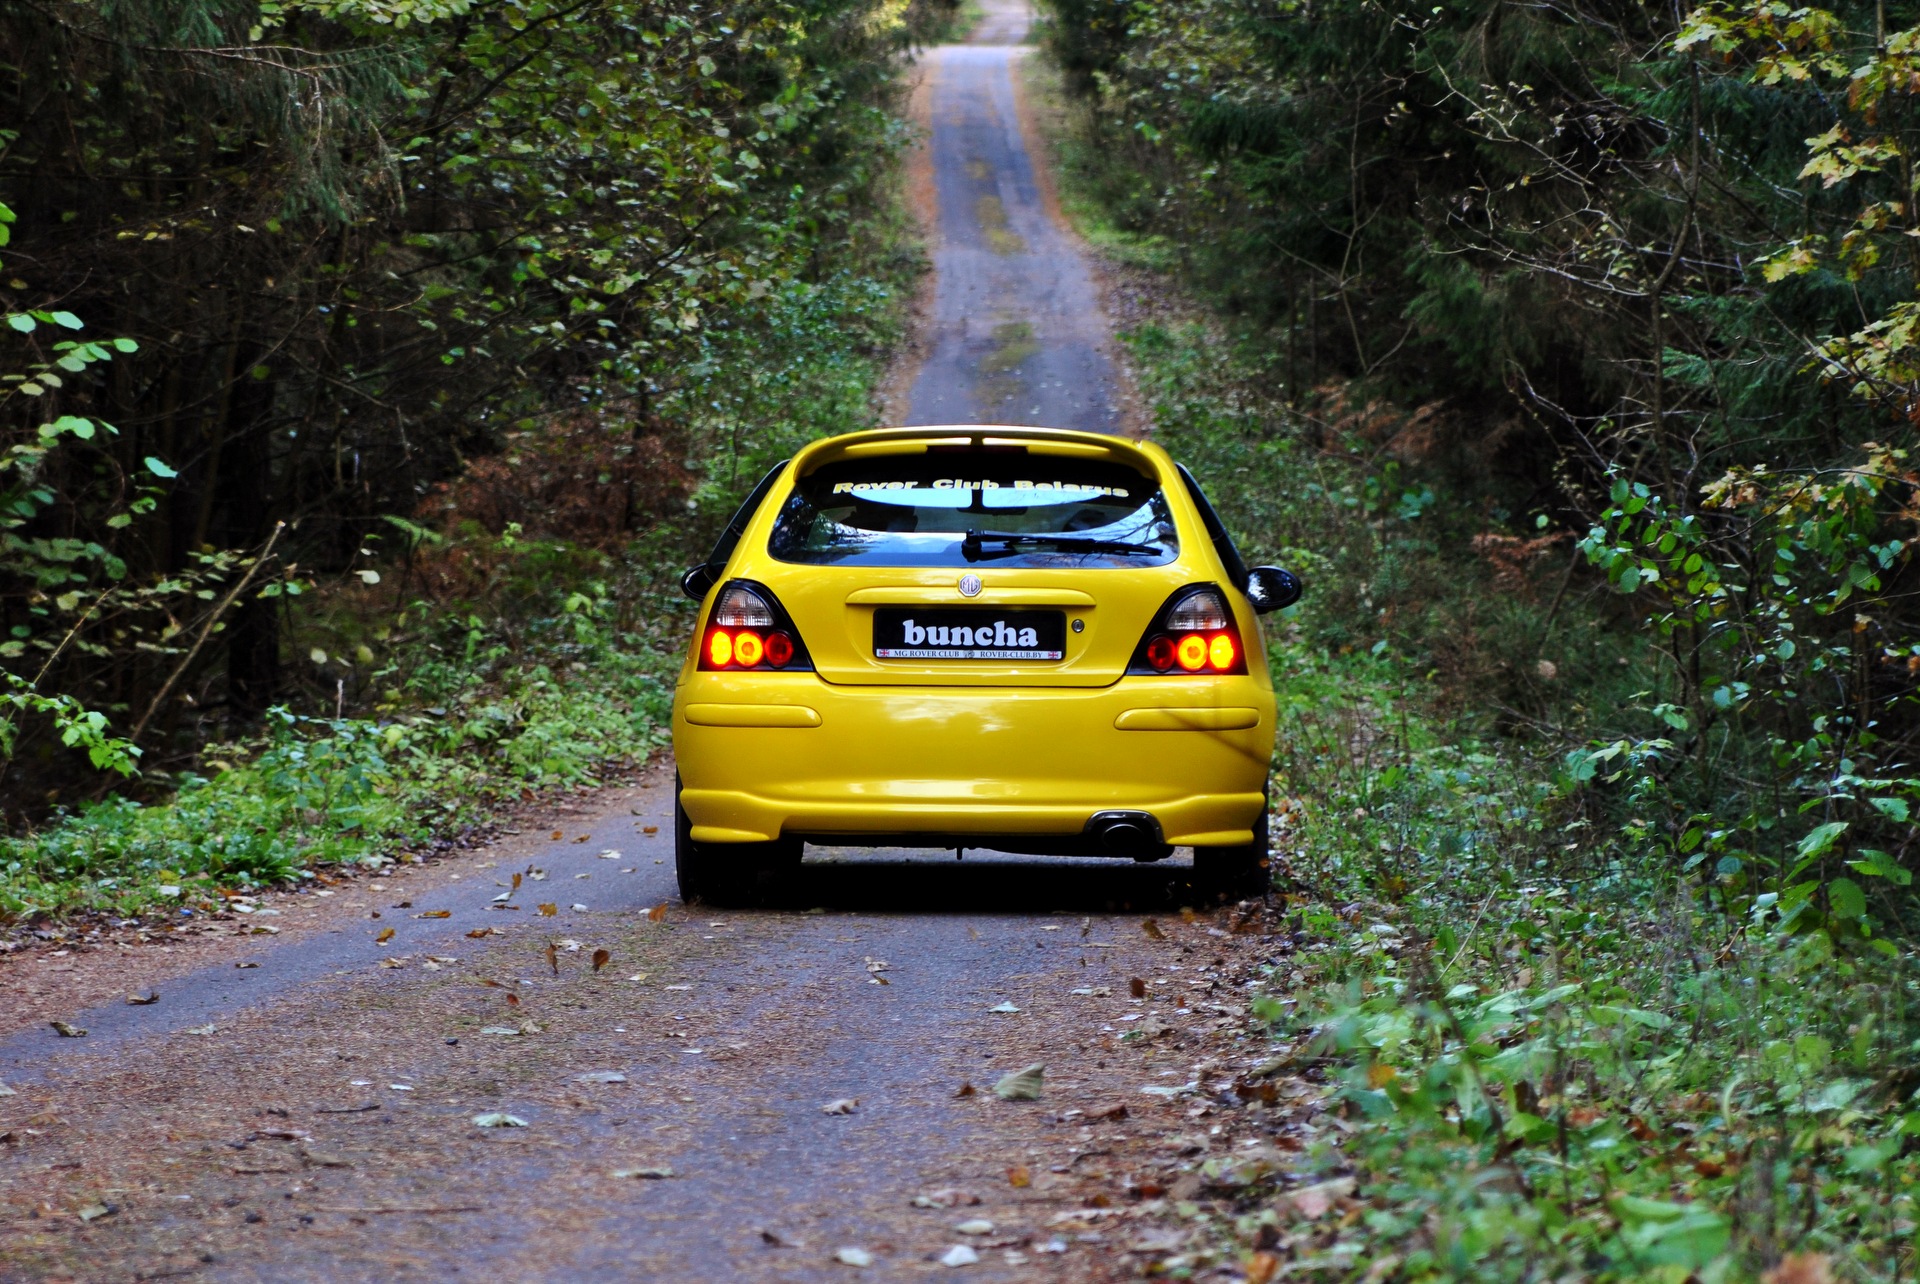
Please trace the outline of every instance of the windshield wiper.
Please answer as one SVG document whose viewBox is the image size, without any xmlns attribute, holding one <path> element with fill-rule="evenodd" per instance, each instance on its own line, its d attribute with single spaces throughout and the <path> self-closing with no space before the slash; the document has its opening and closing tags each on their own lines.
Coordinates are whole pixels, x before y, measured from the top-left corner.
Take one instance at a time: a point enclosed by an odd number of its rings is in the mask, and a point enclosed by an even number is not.
<svg viewBox="0 0 1920 1284">
<path fill-rule="evenodd" d="M 1110 540 L 1067 534 L 999 532 L 969 530 L 962 542 L 962 554 L 968 562 L 1015 555 L 1022 547 L 1039 547 L 1066 552 L 1132 554 L 1158 554 L 1163 551 L 1159 546 Z M 989 552 L 984 546 L 990 544 L 1002 546 Z"/>
</svg>

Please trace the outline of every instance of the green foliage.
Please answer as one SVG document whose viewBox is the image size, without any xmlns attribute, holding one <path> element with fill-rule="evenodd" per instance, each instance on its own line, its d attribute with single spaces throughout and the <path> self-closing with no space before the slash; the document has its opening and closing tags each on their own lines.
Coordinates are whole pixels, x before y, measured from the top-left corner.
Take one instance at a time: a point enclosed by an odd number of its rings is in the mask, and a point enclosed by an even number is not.
<svg viewBox="0 0 1920 1284">
<path fill-rule="evenodd" d="M 411 559 L 397 570 L 342 576 L 298 595 L 291 642 L 308 656 L 334 703 L 371 707 L 372 717 L 308 716 L 276 707 L 260 731 L 234 743 L 206 745 L 201 769 L 157 781 L 172 792 L 145 804 L 122 796 L 84 805 L 0 845 L 0 922 L 91 911 L 120 915 L 202 909 L 219 891 L 273 884 L 342 861 L 381 865 L 429 838 L 454 834 L 539 790 L 597 785 L 608 769 L 640 761 L 667 744 L 673 682 L 691 626 L 692 605 L 678 593 L 679 570 L 705 553 L 711 527 L 726 519 L 762 458 L 871 422 L 873 394 L 917 257 L 906 251 L 893 213 L 860 223 L 833 255 L 842 270 L 817 287 L 794 283 L 769 298 L 754 320 L 713 340 L 676 395 L 696 430 L 689 436 L 707 465 L 707 482 L 689 518 L 603 547 L 510 523 L 496 535 L 467 522 L 445 534 L 402 518 L 391 522 Z M 105 720 L 62 697 L 40 697 L 42 708 L 69 719 L 95 753 L 126 748 L 106 735 Z"/>
<path fill-rule="evenodd" d="M 1264 1177 L 1242 1190 L 1231 1225 L 1244 1251 L 1266 1246 L 1298 1277 L 1325 1281 L 1756 1280 L 1790 1251 L 1824 1256 L 1837 1278 L 1892 1281 L 1910 1276 L 1920 1183 L 1913 1076 L 1920 980 L 1910 949 L 1879 945 L 1903 923 L 1895 893 L 1910 881 L 1895 851 L 1911 831 L 1905 781 L 1869 775 L 1879 747 L 1830 724 L 1829 743 L 1802 749 L 1822 708 L 1785 695 L 1785 685 L 1851 680 L 1859 665 L 1833 648 L 1858 645 L 1851 615 L 1872 594 L 1900 461 L 1881 456 L 1836 477 L 1734 474 L 1678 535 L 1651 488 L 1624 481 L 1580 555 L 1637 582 L 1584 600 L 1533 596 L 1468 554 L 1473 512 L 1369 450 L 1364 421 L 1303 423 L 1261 377 L 1272 355 L 1194 323 L 1142 326 L 1127 338 L 1160 442 L 1192 465 L 1248 554 L 1300 567 L 1309 589 L 1301 605 L 1265 623 L 1280 713 L 1275 769 L 1280 886 L 1295 931 L 1255 1008 L 1294 1049 L 1278 1069 L 1326 1075 L 1339 1125 L 1312 1119 L 1320 1142 L 1291 1157 L 1285 1185 Z M 1704 769 L 1738 775 L 1725 746 L 1770 737 L 1807 759 L 1753 790 L 1748 810 L 1698 814 L 1677 800 L 1742 786 L 1691 781 L 1694 705 L 1648 699 L 1670 661 L 1609 620 L 1626 602 L 1659 639 L 1715 628 L 1727 635 L 1700 651 L 1701 705 L 1719 719 Z M 1275 1195 L 1292 1184 L 1352 1179 L 1348 1217 L 1304 1218 Z M 1689 562 L 1694 530 L 1734 525 L 1758 567 Z M 1555 629 L 1554 611 L 1566 618 L 1555 676 L 1520 682 Z M 1805 814 L 1777 805 L 1790 783 L 1820 802 Z M 1605 735 L 1642 718 L 1665 734 Z M 1710 694 L 1739 680 L 1749 689 L 1720 705 Z M 1771 647 L 1765 681 L 1746 660 Z"/>
<path fill-rule="evenodd" d="M 312 691 L 288 639 L 300 626 L 287 601 L 338 575 L 373 571 L 394 518 L 430 530 L 437 489 L 522 440 L 572 433 L 637 478 L 617 520 L 624 535 L 683 521 L 689 469 L 755 450 L 698 391 L 727 388 L 796 309 L 788 301 L 870 288 L 855 264 L 905 131 L 890 113 L 903 46 L 954 18 L 947 0 L 725 0 L 721 4 L 392 2 L 59 0 L 16 13 L 0 30 L 0 189 L 12 251 L 0 283 L 0 362 L 20 376 L 0 388 L 0 449 L 11 506 L 0 559 L 0 662 L 133 728 L 157 770 L 187 766 L 204 739 L 246 734 L 275 702 L 330 708 L 331 683 Z M 45 722 L 28 725 L 3 783 L 10 812 L 31 815 L 80 779 L 68 760 L 39 753 Z M 777 390 L 765 380 L 741 413 L 762 417 Z M 87 341 L 81 316 L 126 340 Z"/>
</svg>

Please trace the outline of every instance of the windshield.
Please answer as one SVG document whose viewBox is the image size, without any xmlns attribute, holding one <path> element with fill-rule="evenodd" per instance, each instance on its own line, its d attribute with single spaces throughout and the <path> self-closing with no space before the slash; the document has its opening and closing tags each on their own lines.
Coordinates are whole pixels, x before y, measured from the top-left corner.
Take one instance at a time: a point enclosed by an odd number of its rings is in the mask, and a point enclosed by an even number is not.
<svg viewBox="0 0 1920 1284">
<path fill-rule="evenodd" d="M 970 450 L 834 462 L 800 479 L 778 517 L 770 541 L 770 553 L 782 561 L 813 564 L 958 567 L 986 563 L 1002 568 L 1160 566 L 1179 553 L 1174 522 L 1157 482 L 1122 464 L 1027 455 L 1024 449 L 1009 451 Z"/>
</svg>

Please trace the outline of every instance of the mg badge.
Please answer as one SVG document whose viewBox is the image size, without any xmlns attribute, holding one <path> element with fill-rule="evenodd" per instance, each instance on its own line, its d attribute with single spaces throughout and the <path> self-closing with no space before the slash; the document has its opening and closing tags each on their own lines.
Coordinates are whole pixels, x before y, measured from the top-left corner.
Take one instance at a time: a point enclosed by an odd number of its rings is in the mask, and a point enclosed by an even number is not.
<svg viewBox="0 0 1920 1284">
<path fill-rule="evenodd" d="M 967 573 L 961 577 L 958 583 L 958 590 L 962 596 L 969 598 L 976 597 L 983 589 L 982 581 L 977 574 Z"/>
</svg>

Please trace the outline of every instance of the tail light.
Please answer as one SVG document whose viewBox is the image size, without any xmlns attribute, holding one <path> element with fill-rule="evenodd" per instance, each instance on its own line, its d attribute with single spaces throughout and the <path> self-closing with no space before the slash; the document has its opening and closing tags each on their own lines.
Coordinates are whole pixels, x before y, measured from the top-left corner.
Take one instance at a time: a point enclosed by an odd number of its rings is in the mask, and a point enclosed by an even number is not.
<svg viewBox="0 0 1920 1284">
<path fill-rule="evenodd" d="M 1145 634 L 1127 671 L 1138 674 L 1246 674 L 1246 660 L 1239 632 L 1221 591 L 1212 585 L 1196 585 L 1180 589 L 1168 601 Z"/>
<path fill-rule="evenodd" d="M 795 627 L 772 593 L 762 585 L 737 579 L 723 586 L 716 597 L 700 644 L 698 666 L 701 671 L 812 671 L 813 666 Z"/>
</svg>

